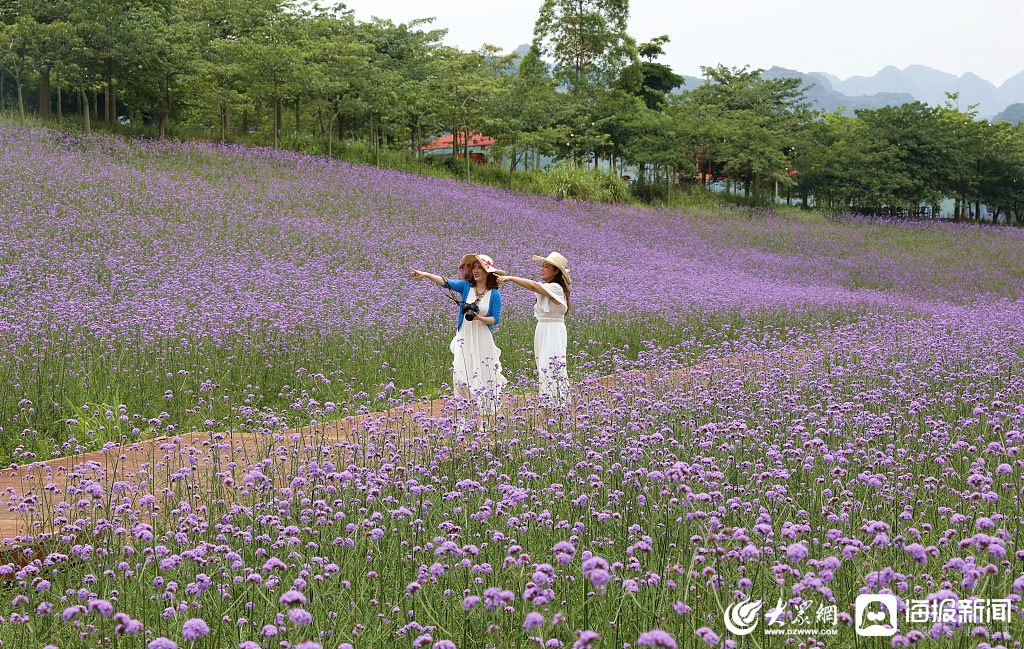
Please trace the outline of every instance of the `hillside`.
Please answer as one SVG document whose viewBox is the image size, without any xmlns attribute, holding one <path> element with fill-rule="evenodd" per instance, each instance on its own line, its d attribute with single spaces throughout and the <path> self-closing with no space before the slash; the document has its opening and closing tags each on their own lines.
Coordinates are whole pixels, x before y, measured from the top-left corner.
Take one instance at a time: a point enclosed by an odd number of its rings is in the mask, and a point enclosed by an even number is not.
<svg viewBox="0 0 1024 649">
<path fill-rule="evenodd" d="M 760 593 L 798 593 L 801 600 L 852 604 L 857 595 L 896 579 L 923 601 L 991 587 L 998 596 L 1024 588 L 1018 557 L 1019 446 L 1024 423 L 1024 230 L 741 209 L 667 210 L 560 201 L 266 148 L 66 134 L 0 125 L 0 447 L 3 457 L 0 568 L 7 603 L 0 620 L 2 646 L 146 649 L 417 647 L 435 649 L 738 646 L 721 610 Z M 442 289 L 411 277 L 413 268 L 451 275 L 466 252 L 487 253 L 510 272 L 534 278 L 540 269 L 530 256 L 564 252 L 573 269 L 565 355 L 572 402 L 555 406 L 535 400 L 534 318 L 551 313 L 523 286 L 503 285 L 500 323 L 469 325 L 498 345 L 505 399 L 487 423 L 472 401 L 451 396 L 456 309 Z M 836 649 L 864 646 L 838 614 L 783 622 L 778 645 L 795 646 L 823 627 Z M 980 637 L 1020 637 L 1024 619 L 1015 613 L 1006 621 L 940 629 L 965 646 Z M 901 647 L 930 628 L 922 622 L 890 643 Z"/>
</svg>

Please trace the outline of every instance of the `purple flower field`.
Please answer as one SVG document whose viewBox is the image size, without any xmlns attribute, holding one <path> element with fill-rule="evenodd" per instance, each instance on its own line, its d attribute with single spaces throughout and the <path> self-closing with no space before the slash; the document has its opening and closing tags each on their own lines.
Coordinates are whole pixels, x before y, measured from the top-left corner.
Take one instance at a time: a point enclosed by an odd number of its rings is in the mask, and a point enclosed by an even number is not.
<svg viewBox="0 0 1024 649">
<path fill-rule="evenodd" d="M 725 211 L 717 214 L 575 204 L 272 151 L 68 136 L 0 126 L 0 319 L 3 452 L 19 464 L 102 447 L 110 461 L 74 469 L 66 503 L 44 513 L 54 533 L 12 541 L 0 561 L 0 642 L 3 646 L 256 647 L 545 647 L 1022 646 L 1024 578 L 1021 436 L 1024 425 L 1023 237 L 1013 230 Z M 347 439 L 287 434 L 289 427 L 442 394 L 454 313 L 438 290 L 406 279 L 410 266 L 451 273 L 463 251 L 486 252 L 515 274 L 533 274 L 529 256 L 556 249 L 568 256 L 574 271 L 570 376 L 577 385 L 576 410 L 544 423 L 529 408 L 507 407 L 492 434 L 466 432 L 448 416 L 415 415 L 402 426 L 374 418 Z M 507 352 L 516 390 L 532 391 L 530 294 L 510 288 L 496 341 Z M 915 599 L 970 604 L 975 600 L 1009 599 L 1010 619 L 905 620 Z M 856 635 L 854 600 L 859 593 L 894 594 L 900 605 L 898 632 L 880 639 Z M 118 467 L 116 441 L 166 435 L 144 467 Z M 766 602 L 753 635 L 736 634 L 723 624 L 729 605 L 748 599 Z M 42 501 L 11 488 L 7 507 L 38 519 Z M 260 434 L 262 453 L 221 461 L 252 430 Z M 833 605 L 836 620 L 816 619 L 822 632 L 800 632 L 800 615 Z M 620 379 L 601 390 L 591 378 L 615 371 Z M 194 430 L 209 432 L 195 445 L 173 435 Z"/>
</svg>

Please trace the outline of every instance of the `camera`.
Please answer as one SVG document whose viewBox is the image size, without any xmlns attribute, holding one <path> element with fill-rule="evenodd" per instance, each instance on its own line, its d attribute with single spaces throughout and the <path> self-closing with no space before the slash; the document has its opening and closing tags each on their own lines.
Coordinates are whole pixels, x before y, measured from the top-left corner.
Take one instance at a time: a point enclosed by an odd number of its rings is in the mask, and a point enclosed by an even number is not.
<svg viewBox="0 0 1024 649">
<path fill-rule="evenodd" d="M 461 305 L 461 309 L 464 316 L 465 320 L 469 321 L 473 321 L 479 313 L 480 309 L 478 305 L 474 303 L 464 303 Z"/>
</svg>

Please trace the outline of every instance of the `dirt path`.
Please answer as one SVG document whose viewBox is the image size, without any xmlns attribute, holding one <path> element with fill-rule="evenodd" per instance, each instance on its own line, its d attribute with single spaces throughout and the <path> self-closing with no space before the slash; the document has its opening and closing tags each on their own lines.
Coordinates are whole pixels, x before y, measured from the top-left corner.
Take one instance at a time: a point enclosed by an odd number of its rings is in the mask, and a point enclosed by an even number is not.
<svg viewBox="0 0 1024 649">
<path fill-rule="evenodd" d="M 73 520 L 84 499 L 96 518 L 129 499 L 136 503 L 146 494 L 158 494 L 177 481 L 208 477 L 228 477 L 240 481 L 243 473 L 261 461 L 282 456 L 308 444 L 353 443 L 363 427 L 399 431 L 411 437 L 434 420 L 452 415 L 451 403 L 445 399 L 435 399 L 284 432 L 282 437 L 253 433 L 220 433 L 200 432 L 134 442 L 103 452 L 93 452 L 0 470 L 0 489 L 8 505 L 0 510 L 0 564 L 17 556 L 21 562 L 32 557 L 23 551 L 44 541 L 72 542 L 80 531 Z M 666 377 L 672 385 L 710 384 L 717 374 L 733 369 L 755 370 L 767 362 L 761 353 L 742 353 L 662 374 L 636 370 L 580 381 L 572 387 L 579 403 L 636 382 L 651 383 Z M 536 408 L 536 396 L 530 394 L 509 397 L 502 411 L 525 412 Z"/>
</svg>

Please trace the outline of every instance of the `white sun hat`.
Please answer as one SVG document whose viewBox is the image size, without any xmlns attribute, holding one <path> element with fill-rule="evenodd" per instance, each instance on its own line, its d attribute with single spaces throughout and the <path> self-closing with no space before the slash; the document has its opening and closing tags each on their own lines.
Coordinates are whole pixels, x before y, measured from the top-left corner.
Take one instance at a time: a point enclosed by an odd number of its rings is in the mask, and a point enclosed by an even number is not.
<svg viewBox="0 0 1024 649">
<path fill-rule="evenodd" d="M 568 267 L 568 263 L 565 257 L 561 254 L 557 252 L 552 252 L 546 257 L 542 257 L 534 254 L 531 258 L 533 261 L 544 262 L 550 264 L 560 270 L 567 286 L 571 284 L 571 281 Z"/>
</svg>

